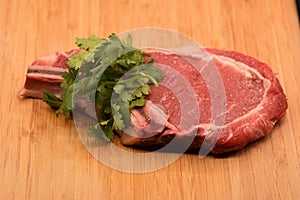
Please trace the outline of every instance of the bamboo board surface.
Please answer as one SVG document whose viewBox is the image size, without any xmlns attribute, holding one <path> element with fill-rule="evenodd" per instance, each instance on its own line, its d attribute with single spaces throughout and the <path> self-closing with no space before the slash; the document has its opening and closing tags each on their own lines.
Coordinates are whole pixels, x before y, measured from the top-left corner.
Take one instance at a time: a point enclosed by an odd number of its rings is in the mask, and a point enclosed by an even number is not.
<svg viewBox="0 0 300 200">
<path fill-rule="evenodd" d="M 300 194 L 300 81 L 298 77 L 300 72 L 300 42 L 299 25 L 295 2 L 291 0 L 222 0 L 150 1 L 108 0 L 94 1 L 74 0 L 54 1 L 38 0 L 0 0 L 0 75 L 1 79 L 0 104 L 0 199 L 174 199 L 298 199 Z M 223 49 L 236 50 L 254 57 L 268 64 L 276 73 L 287 95 L 289 106 L 286 116 L 278 123 L 270 135 L 227 157 L 220 158 L 211 156 L 200 159 L 194 155 L 184 155 L 171 165 L 153 172 L 138 174 L 121 172 L 110 168 L 100 163 L 86 150 L 78 136 L 72 120 L 66 120 L 61 117 L 56 118 L 52 110 L 42 101 L 35 99 L 19 100 L 16 95 L 24 83 L 27 66 L 38 57 L 52 53 L 58 50 L 67 50 L 75 48 L 74 41 L 76 37 L 84 37 L 94 34 L 105 38 L 112 32 L 118 33 L 127 30 L 141 27 L 160 27 L 174 29 L 193 38 L 201 45 Z"/>
</svg>

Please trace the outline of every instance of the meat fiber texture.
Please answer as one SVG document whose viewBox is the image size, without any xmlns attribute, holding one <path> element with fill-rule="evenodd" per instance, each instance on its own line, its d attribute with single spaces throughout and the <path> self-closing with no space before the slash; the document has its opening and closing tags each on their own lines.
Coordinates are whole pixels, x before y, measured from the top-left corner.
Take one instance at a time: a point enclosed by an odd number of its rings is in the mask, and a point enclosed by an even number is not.
<svg viewBox="0 0 300 200">
<path fill-rule="evenodd" d="M 217 99 L 210 94 L 214 87 L 212 81 L 208 85 L 208 80 L 203 77 L 204 68 L 199 70 L 189 61 L 200 58 L 161 50 L 145 50 L 154 60 L 155 65 L 163 71 L 165 82 L 158 87 L 151 86 L 151 93 L 147 98 L 145 107 L 132 109 L 131 114 L 131 125 L 118 133 L 122 144 L 144 148 L 160 148 L 172 142 L 176 138 L 176 145 L 180 150 L 180 145 L 190 141 L 187 151 L 198 152 L 206 138 L 214 138 L 215 133 L 214 146 L 210 149 L 212 153 L 219 154 L 241 149 L 249 143 L 257 140 L 269 134 L 277 121 L 283 117 L 288 107 L 286 97 L 278 80 L 270 68 L 265 64 L 253 58 L 237 52 L 213 49 L 204 49 L 216 67 L 220 75 L 224 89 L 224 102 L 218 104 L 214 103 Z M 34 62 L 28 69 L 24 88 L 20 91 L 19 96 L 41 98 L 43 91 L 46 90 L 55 94 L 59 97 L 62 91 L 59 85 L 63 80 L 61 76 L 62 72 L 67 70 L 65 63 L 69 57 L 80 50 L 73 50 L 68 52 L 58 52 L 54 55 L 43 57 Z M 220 104 L 224 106 L 223 112 L 218 114 L 218 119 L 222 119 L 220 123 L 216 123 L 216 118 L 213 112 L 215 106 Z M 182 78 L 174 78 L 174 72 L 170 73 L 170 68 Z"/>
</svg>

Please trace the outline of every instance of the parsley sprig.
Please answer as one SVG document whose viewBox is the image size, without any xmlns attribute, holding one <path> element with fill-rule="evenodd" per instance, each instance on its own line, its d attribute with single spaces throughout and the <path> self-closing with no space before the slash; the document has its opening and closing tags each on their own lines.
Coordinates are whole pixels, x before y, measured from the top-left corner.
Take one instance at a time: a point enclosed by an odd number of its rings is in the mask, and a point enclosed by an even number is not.
<svg viewBox="0 0 300 200">
<path fill-rule="evenodd" d="M 63 74 L 64 82 L 60 85 L 64 90 L 59 100 L 55 95 L 44 91 L 43 100 L 53 108 L 57 109 L 56 115 L 62 114 L 66 117 L 70 116 L 75 106 L 74 95 L 78 94 L 82 94 L 90 99 L 96 106 L 98 113 L 98 123 L 90 128 L 90 135 L 97 138 L 103 138 L 110 141 L 114 135 L 114 130 L 120 130 L 125 127 L 130 121 L 130 109 L 139 106 L 144 106 L 146 102 L 145 96 L 151 93 L 149 84 L 153 84 L 158 87 L 158 81 L 163 78 L 162 71 L 155 67 L 152 60 L 146 63 L 144 57 L 148 55 L 133 47 L 132 46 L 132 39 L 129 34 L 125 41 L 121 41 L 115 34 L 111 34 L 108 39 L 102 39 L 93 35 L 87 38 L 77 38 L 76 43 L 82 50 L 78 53 L 70 57 L 67 63 L 68 71 Z"/>
</svg>

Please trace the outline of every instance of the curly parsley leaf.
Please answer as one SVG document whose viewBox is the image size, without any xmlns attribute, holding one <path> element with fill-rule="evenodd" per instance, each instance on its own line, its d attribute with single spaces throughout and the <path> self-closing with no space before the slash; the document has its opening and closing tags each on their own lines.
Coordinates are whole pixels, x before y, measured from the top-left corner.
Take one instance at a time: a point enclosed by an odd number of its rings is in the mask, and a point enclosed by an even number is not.
<svg viewBox="0 0 300 200">
<path fill-rule="evenodd" d="M 43 93 L 42 100 L 44 101 L 52 108 L 54 109 L 58 109 L 61 105 L 62 104 L 62 100 L 61 100 L 58 98 L 53 94 L 46 91 Z"/>
<path fill-rule="evenodd" d="M 76 94 L 82 94 L 90 99 L 95 105 L 98 111 L 98 123 L 90 128 L 90 136 L 107 140 L 112 140 L 115 130 L 120 130 L 125 127 L 130 121 L 130 109 L 139 106 L 144 106 L 146 102 L 145 96 L 151 93 L 149 84 L 153 84 L 158 87 L 158 81 L 163 79 L 162 71 L 157 68 L 153 65 L 153 60 L 145 63 L 144 57 L 148 55 L 133 47 L 132 46 L 132 39 L 130 35 L 122 42 L 117 35 L 111 34 L 106 40 L 93 36 L 86 38 L 77 38 L 76 43 L 81 49 L 80 53 L 75 54 L 68 59 L 67 64 L 69 70 L 63 74 L 64 82 L 60 86 L 65 89 L 61 95 L 61 100 L 54 98 L 54 96 L 46 92 L 44 100 L 52 107 L 58 108 L 56 113 L 61 113 L 65 116 L 69 116 L 74 108 L 74 104 L 73 99 Z"/>
<path fill-rule="evenodd" d="M 94 35 L 93 35 L 86 38 L 76 38 L 76 40 L 75 44 L 82 49 L 89 51 L 91 50 L 98 45 L 104 41 L 105 39 L 100 38 Z"/>
<path fill-rule="evenodd" d="M 61 95 L 61 98 L 62 102 L 56 112 L 56 115 L 59 115 L 61 113 L 66 117 L 70 116 L 72 113 L 72 109 L 74 108 L 74 104 L 72 98 L 73 93 L 76 93 L 80 91 L 74 91 L 74 85 L 79 69 L 88 55 L 97 45 L 101 44 L 104 40 L 95 36 L 91 36 L 87 38 L 77 38 L 75 43 L 79 46 L 79 47 L 83 49 L 77 53 L 71 56 L 66 63 L 67 67 L 68 67 L 68 71 L 63 73 L 62 77 L 64 78 L 64 82 L 60 85 L 64 89 Z M 44 101 L 49 104 L 47 99 L 45 97 Z"/>
</svg>

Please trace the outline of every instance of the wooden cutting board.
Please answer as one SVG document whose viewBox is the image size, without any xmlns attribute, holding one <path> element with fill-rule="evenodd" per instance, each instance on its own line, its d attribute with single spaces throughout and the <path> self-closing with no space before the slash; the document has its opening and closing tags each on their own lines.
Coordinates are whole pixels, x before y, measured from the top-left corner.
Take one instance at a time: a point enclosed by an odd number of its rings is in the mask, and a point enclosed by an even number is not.
<svg viewBox="0 0 300 200">
<path fill-rule="evenodd" d="M 44 0 L 0 0 L 0 73 L 1 81 L 0 100 L 0 199 L 159 199 L 298 199 L 300 194 L 300 93 L 298 76 L 300 72 L 300 43 L 299 24 L 295 2 L 291 0 L 207 0 L 165 1 L 93 0 L 89 1 L 79 0 L 50 1 Z M 287 95 L 289 107 L 286 115 L 276 126 L 270 135 L 248 146 L 239 152 L 223 157 L 207 156 L 201 159 L 195 155 L 183 155 L 177 161 L 166 167 L 153 172 L 137 174 L 117 171 L 98 162 L 86 149 L 79 138 L 72 120 L 56 117 L 51 109 L 42 101 L 35 99 L 20 100 L 16 96 L 19 90 L 23 86 L 27 67 L 35 58 L 52 53 L 58 50 L 67 50 L 75 48 L 74 41 L 76 37 L 84 37 L 94 34 L 105 38 L 112 32 L 118 33 L 127 30 L 141 27 L 162 27 L 176 30 L 191 37 L 204 46 L 240 51 L 267 63 L 276 73 Z"/>
</svg>

